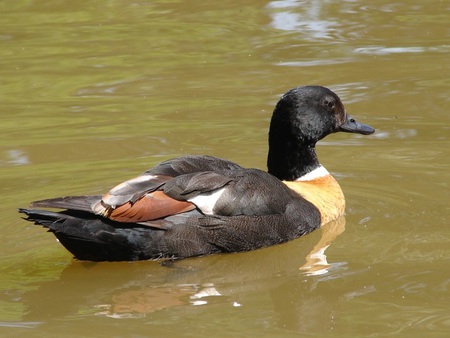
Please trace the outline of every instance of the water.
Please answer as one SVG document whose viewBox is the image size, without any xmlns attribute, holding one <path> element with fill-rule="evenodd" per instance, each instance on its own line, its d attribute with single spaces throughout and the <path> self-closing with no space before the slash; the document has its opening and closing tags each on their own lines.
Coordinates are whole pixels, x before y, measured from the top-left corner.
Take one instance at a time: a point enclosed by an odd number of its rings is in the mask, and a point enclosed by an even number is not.
<svg viewBox="0 0 450 338">
<path fill-rule="evenodd" d="M 448 97 L 449 83 L 449 7 L 444 1 L 386 2 L 340 1 L 193 2 L 171 1 L 138 2 L 126 1 L 20 1 L 0 3 L 0 187 L 1 191 L 0 304 L 0 336 L 107 336 L 204 336 L 427 337 L 447 337 L 450 332 L 449 293 L 449 139 Z M 155 262 L 88 263 L 76 261 L 45 231 L 22 220 L 15 210 L 36 199 L 73 194 L 97 194 L 167 158 L 187 154 L 208 154 L 223 157 L 249 167 L 265 168 L 268 124 L 274 103 L 284 91 L 301 84 L 322 84 L 337 92 L 352 115 L 378 129 L 373 136 L 334 134 L 319 143 L 318 152 L 322 163 L 337 177 L 347 198 L 346 218 L 293 242 L 253 252 L 188 259 L 165 267 Z M 318 254 L 326 249 L 326 261 Z"/>
</svg>

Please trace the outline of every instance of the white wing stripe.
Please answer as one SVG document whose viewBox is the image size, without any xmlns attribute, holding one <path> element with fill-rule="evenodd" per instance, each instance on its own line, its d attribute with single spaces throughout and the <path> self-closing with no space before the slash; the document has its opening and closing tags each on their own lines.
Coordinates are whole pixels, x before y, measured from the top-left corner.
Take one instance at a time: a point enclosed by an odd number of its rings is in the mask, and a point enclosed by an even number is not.
<svg viewBox="0 0 450 338">
<path fill-rule="evenodd" d="M 188 199 L 188 201 L 194 204 L 205 214 L 209 215 L 213 215 L 213 211 L 214 207 L 218 200 L 226 189 L 227 188 L 223 187 L 221 188 L 216 190 L 208 193 L 204 193 L 190 199 Z"/>
</svg>

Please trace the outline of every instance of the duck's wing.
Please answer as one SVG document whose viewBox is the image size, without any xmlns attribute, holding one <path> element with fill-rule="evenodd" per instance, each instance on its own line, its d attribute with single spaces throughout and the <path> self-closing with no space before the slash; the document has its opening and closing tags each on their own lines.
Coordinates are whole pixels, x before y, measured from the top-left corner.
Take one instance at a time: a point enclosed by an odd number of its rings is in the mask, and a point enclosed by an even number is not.
<svg viewBox="0 0 450 338">
<path fill-rule="evenodd" d="M 146 174 L 122 183 L 103 196 L 101 200 L 93 206 L 94 212 L 115 221 L 124 222 L 144 222 L 158 219 L 195 209 L 197 206 L 201 210 L 207 212 L 208 206 L 202 207 L 202 203 L 198 204 L 194 202 L 193 197 L 214 195 L 214 192 L 222 188 L 232 180 L 228 177 L 212 172 L 200 172 L 191 174 L 184 174 L 174 177 L 163 177 Z M 148 186 L 148 190 L 143 188 Z"/>
<path fill-rule="evenodd" d="M 255 169 L 244 169 L 231 162 L 208 156 L 188 156 L 164 162 L 145 172 L 141 175 L 121 183 L 102 196 L 86 196 L 66 197 L 34 202 L 32 207 L 51 207 L 85 211 L 99 215 L 114 221 L 126 223 L 140 223 L 150 225 L 154 221 L 196 209 L 204 215 L 225 217 L 232 216 L 260 216 L 284 213 L 291 202 L 299 198 L 279 180 L 266 172 Z"/>
<path fill-rule="evenodd" d="M 93 206 L 93 211 L 115 221 L 126 222 L 144 222 L 154 220 L 181 213 L 195 209 L 197 205 L 188 198 L 202 193 L 208 194 L 222 187 L 231 180 L 221 175 L 230 171 L 242 169 L 238 164 L 211 156 L 199 156 L 191 155 L 166 161 L 148 170 L 141 175 L 118 185 L 105 194 L 100 201 Z"/>
<path fill-rule="evenodd" d="M 179 200 L 185 200 L 194 204 L 204 215 L 221 216 L 260 216 L 284 213 L 291 202 L 302 198 L 296 194 L 278 179 L 266 172 L 256 169 L 240 169 L 221 173 L 211 172 L 203 172 L 178 176 L 164 185 L 164 193 L 170 197 Z"/>
<path fill-rule="evenodd" d="M 222 187 L 231 180 L 219 174 L 242 168 L 235 163 L 209 156 L 187 156 L 166 161 L 150 169 L 139 176 L 121 183 L 102 196 L 70 196 L 59 198 L 49 199 L 33 202 L 31 207 L 45 207 L 84 211 L 101 215 L 112 220 L 127 223 L 146 222 L 185 212 L 196 208 L 196 204 L 188 200 L 191 196 L 203 193 L 207 194 Z M 164 187 L 170 182 L 168 188 Z M 177 187 L 179 183 L 183 188 Z"/>
</svg>

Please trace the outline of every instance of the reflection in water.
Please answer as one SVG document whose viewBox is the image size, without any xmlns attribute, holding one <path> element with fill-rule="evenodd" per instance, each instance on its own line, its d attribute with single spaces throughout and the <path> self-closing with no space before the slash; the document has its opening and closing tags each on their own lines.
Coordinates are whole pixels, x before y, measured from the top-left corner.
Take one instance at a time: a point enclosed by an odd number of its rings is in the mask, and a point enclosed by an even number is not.
<svg viewBox="0 0 450 338">
<path fill-rule="evenodd" d="M 38 322 L 0 322 L 0 329 L 1 327 L 20 328 L 24 328 L 29 329 L 34 328 L 42 323 Z"/>
<path fill-rule="evenodd" d="M 363 54 L 376 55 L 385 55 L 403 53 L 422 53 L 428 51 L 432 51 L 436 50 L 435 48 L 415 47 L 396 47 L 376 46 L 371 46 L 367 47 L 357 48 L 354 51 L 357 53 Z"/>
<path fill-rule="evenodd" d="M 26 153 L 21 150 L 17 149 L 6 150 L 5 158 L 4 160 L 0 159 L 0 166 L 14 165 L 25 165 L 30 164 L 30 161 Z"/>
<path fill-rule="evenodd" d="M 280 245 L 251 252 L 210 256 L 183 260 L 163 265 L 150 261 L 143 262 L 93 263 L 74 261 L 62 273 L 59 280 L 43 283 L 38 290 L 30 292 L 23 297 L 28 309 L 27 321 L 45 321 L 77 315 L 100 315 L 112 318 L 137 318 L 169 308 L 176 309 L 194 305 L 206 309 L 214 305 L 216 301 L 209 303 L 213 298 L 228 303 L 230 307 L 242 307 L 249 303 L 248 296 L 267 289 L 270 295 L 285 287 L 285 278 L 277 278 L 281 276 L 286 277 L 289 284 L 294 283 L 298 293 L 295 298 L 291 298 L 291 293 L 283 292 L 272 300 L 274 308 L 281 312 L 291 312 L 291 307 L 299 307 L 306 302 L 316 303 L 311 292 L 319 281 L 315 275 L 326 275 L 334 267 L 341 266 L 328 263 L 324 254 L 335 238 L 344 231 L 345 221 L 343 217 L 302 238 Z M 302 314 L 297 313 L 299 321 Z"/>
<path fill-rule="evenodd" d="M 381 139 L 403 139 L 412 138 L 416 137 L 418 133 L 417 130 L 413 129 L 398 129 L 391 131 L 383 130 L 374 135 L 374 138 Z"/>
<path fill-rule="evenodd" d="M 338 235 L 340 235 L 345 229 L 345 217 L 341 217 L 334 221 L 329 223 L 322 228 L 323 230 L 322 235 L 319 241 L 310 253 L 307 255 L 306 260 L 307 262 L 299 269 L 304 270 L 307 275 L 322 275 L 327 273 L 332 266 L 332 264 L 328 263 L 327 258 L 325 254 L 326 249 L 328 248 Z M 336 265 L 341 263 L 335 263 L 334 267 Z"/>
<path fill-rule="evenodd" d="M 297 0 L 284 0 L 282 1 L 273 1 L 269 3 L 267 7 L 274 10 L 272 16 L 272 21 L 271 25 L 276 29 L 303 32 L 307 34 L 306 37 L 311 40 L 327 38 L 331 38 L 331 31 L 334 31 L 335 22 L 322 19 L 322 6 L 325 4 L 321 1 L 311 1 L 306 4 Z"/>
<path fill-rule="evenodd" d="M 154 287 L 147 287 L 136 289 L 131 288 L 123 290 L 108 297 L 109 303 L 94 305 L 94 307 L 100 310 L 94 314 L 103 315 L 113 318 L 139 318 L 153 312 L 169 308 L 186 305 L 186 301 L 195 306 L 208 304 L 206 298 L 216 296 L 222 296 L 215 288 L 212 284 L 207 283 L 202 285 L 190 284 L 165 285 Z"/>
</svg>

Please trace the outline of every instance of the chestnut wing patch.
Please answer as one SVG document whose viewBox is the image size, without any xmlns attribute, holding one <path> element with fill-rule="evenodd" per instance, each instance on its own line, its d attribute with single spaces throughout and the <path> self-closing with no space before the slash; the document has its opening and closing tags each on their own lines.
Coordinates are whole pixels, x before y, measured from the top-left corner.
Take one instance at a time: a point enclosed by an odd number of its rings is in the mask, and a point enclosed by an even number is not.
<svg viewBox="0 0 450 338">
<path fill-rule="evenodd" d="M 233 179 L 211 172 L 196 172 L 198 173 L 187 174 L 174 177 L 145 174 L 120 184 L 112 189 L 108 193 L 103 196 L 102 200 L 92 207 L 95 213 L 116 221 L 123 222 L 143 222 L 155 220 L 192 210 L 198 207 L 202 211 L 210 213 L 217 199 L 202 199 L 201 205 L 197 205 L 191 199 L 200 195 L 210 196 L 215 191 L 222 188 Z"/>
<path fill-rule="evenodd" d="M 125 222 L 138 222 L 158 219 L 166 216 L 194 209 L 195 207 L 191 203 L 171 198 L 158 189 L 173 178 L 169 176 L 159 175 L 144 174 L 135 178 L 126 181 L 118 185 L 105 194 L 99 202 L 93 205 L 92 209 L 95 213 L 116 221 Z"/>
<path fill-rule="evenodd" d="M 195 205 L 189 202 L 183 201 L 179 201 L 168 196 L 163 191 L 154 191 L 154 192 L 146 194 L 142 197 L 133 203 L 131 201 L 114 208 L 106 208 L 103 215 L 112 220 L 123 222 L 142 222 L 154 220 L 195 209 Z"/>
</svg>

